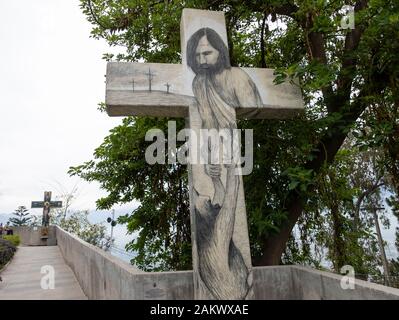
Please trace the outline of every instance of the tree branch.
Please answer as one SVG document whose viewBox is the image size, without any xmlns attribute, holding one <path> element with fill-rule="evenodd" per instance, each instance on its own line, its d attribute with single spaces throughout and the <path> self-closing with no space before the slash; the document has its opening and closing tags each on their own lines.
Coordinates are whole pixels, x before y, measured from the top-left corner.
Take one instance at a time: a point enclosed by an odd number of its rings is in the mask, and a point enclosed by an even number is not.
<svg viewBox="0 0 399 320">
<path fill-rule="evenodd" d="M 353 57 L 353 52 L 357 49 L 361 39 L 361 36 L 365 27 L 357 25 L 353 30 L 348 33 L 345 39 L 344 50 L 344 54 L 342 62 L 341 70 L 337 78 L 337 92 L 334 104 L 333 102 L 330 107 L 331 112 L 337 112 L 344 104 L 344 102 L 350 99 L 351 88 L 354 77 L 354 72 L 350 71 L 353 71 L 357 63 L 356 58 Z M 367 0 L 361 0 L 356 3 L 355 8 L 355 14 L 367 7 Z"/>
<path fill-rule="evenodd" d="M 295 19 L 295 14 L 298 10 L 299 9 L 295 4 L 291 3 L 287 3 L 280 6 L 276 7 L 273 8 L 273 13 L 290 17 L 294 19 Z"/>
<path fill-rule="evenodd" d="M 264 40 L 265 29 L 268 28 L 268 25 L 266 24 L 267 14 L 266 12 L 263 17 L 261 31 L 260 40 L 261 58 L 261 68 L 266 68 L 265 51 L 265 38 Z"/>
<path fill-rule="evenodd" d="M 91 0 L 87 0 L 87 4 L 89 8 L 90 12 L 91 15 L 95 23 L 101 27 L 102 29 L 106 30 L 109 29 L 100 23 L 100 22 L 96 14 L 95 14 L 93 9 Z"/>
<path fill-rule="evenodd" d="M 359 215 L 360 209 L 361 203 L 362 205 L 363 200 L 371 195 L 381 187 L 385 185 L 385 182 L 378 182 L 380 181 L 382 177 L 378 177 L 380 178 L 367 190 L 362 193 L 359 197 L 356 202 L 355 209 L 355 213 L 357 218 Z"/>
<path fill-rule="evenodd" d="M 317 173 L 325 163 L 331 163 L 346 137 L 346 132 L 342 129 L 353 123 L 362 113 L 366 106 L 363 98 L 369 93 L 367 89 L 362 90 L 358 97 L 353 103 L 351 109 L 351 113 L 344 115 L 342 119 L 332 124 L 320 141 L 317 147 L 313 153 L 313 160 L 304 165 L 304 169 L 310 169 Z M 280 263 L 281 254 L 283 253 L 288 239 L 298 219 L 302 213 L 304 208 L 304 202 L 299 192 L 294 189 L 287 194 L 287 204 L 285 208 L 288 213 L 287 220 L 284 224 L 280 226 L 280 233 L 271 235 L 264 240 L 264 255 L 254 262 L 257 265 L 276 265 Z M 321 150 L 325 150 L 323 153 Z M 310 193 L 312 190 L 308 190 Z"/>
<path fill-rule="evenodd" d="M 305 36 L 307 40 L 309 56 L 310 56 L 310 61 L 315 60 L 324 65 L 328 65 L 328 62 L 325 45 L 325 39 L 323 34 L 319 32 L 311 31 L 308 33 L 306 33 L 314 27 L 314 23 L 312 14 L 309 14 L 306 19 L 302 22 L 302 26 L 305 32 Z M 328 113 L 330 114 L 335 111 L 334 106 L 336 102 L 332 84 L 329 84 L 321 89 Z"/>
</svg>

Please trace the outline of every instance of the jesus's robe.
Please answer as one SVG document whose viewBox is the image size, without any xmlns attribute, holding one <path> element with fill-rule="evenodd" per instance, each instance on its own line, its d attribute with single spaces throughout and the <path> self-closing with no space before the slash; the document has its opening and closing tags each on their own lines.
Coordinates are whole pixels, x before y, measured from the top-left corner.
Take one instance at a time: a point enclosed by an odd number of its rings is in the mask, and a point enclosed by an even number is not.
<svg viewBox="0 0 399 320">
<path fill-rule="evenodd" d="M 237 299 L 246 299 L 252 285 L 252 281 L 249 277 L 249 272 L 241 253 L 235 244 L 233 238 L 236 210 L 240 179 L 236 174 L 237 159 L 228 159 L 229 163 L 221 163 L 222 173 L 219 177 L 212 177 L 209 189 L 213 188 L 215 192 L 212 198 L 202 195 L 194 188 L 195 197 L 194 204 L 196 224 L 198 228 L 196 241 L 198 250 L 199 272 L 203 282 L 211 294 L 217 299 L 225 299 L 233 297 Z M 255 84 L 241 68 L 229 68 L 215 74 L 209 73 L 197 74 L 193 81 L 193 90 L 202 123 L 202 129 L 228 130 L 231 138 L 229 141 L 233 158 L 236 152 L 240 152 L 239 141 L 233 131 L 237 129 L 236 120 L 236 108 L 243 107 L 259 107 L 263 104 Z"/>
</svg>

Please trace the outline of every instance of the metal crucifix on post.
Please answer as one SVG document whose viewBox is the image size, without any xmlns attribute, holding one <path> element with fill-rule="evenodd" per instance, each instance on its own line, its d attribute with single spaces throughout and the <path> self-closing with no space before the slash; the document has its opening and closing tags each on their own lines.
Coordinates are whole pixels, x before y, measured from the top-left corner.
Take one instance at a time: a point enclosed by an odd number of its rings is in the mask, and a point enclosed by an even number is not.
<svg viewBox="0 0 399 320">
<path fill-rule="evenodd" d="M 42 225 L 42 227 L 47 227 L 49 226 L 50 216 L 50 212 L 51 208 L 61 208 L 62 206 L 62 201 L 51 201 L 51 197 L 52 193 L 51 191 L 45 191 L 44 194 L 44 200 L 42 201 L 32 201 L 31 206 L 31 208 L 43 208 Z"/>
<path fill-rule="evenodd" d="M 256 119 L 275 118 L 283 119 L 292 117 L 303 110 L 303 102 L 299 88 L 287 82 L 275 86 L 274 81 L 273 69 L 245 68 L 231 67 L 228 49 L 224 13 L 191 9 L 184 9 L 181 21 L 182 64 L 129 63 L 111 62 L 107 65 L 106 105 L 109 116 L 123 116 L 136 115 L 174 117 L 188 117 L 189 128 L 195 133 L 205 130 L 231 133 L 237 129 L 236 117 Z M 196 299 L 249 299 L 254 298 L 252 269 L 242 177 L 238 163 L 233 158 L 231 162 L 213 163 L 189 163 L 189 180 L 194 282 L 194 294 Z M 137 75 L 135 88 L 132 92 L 130 83 L 132 74 Z M 239 149 L 239 142 L 234 137 L 229 147 Z M 190 142 L 190 153 L 194 145 Z M 165 83 L 170 84 L 165 91 Z"/>
</svg>

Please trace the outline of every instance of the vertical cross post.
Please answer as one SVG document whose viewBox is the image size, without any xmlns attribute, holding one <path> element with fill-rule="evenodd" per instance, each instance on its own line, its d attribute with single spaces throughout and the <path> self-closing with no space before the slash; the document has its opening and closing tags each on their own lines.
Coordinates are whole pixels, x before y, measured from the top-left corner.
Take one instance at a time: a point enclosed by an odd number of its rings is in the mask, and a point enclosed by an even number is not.
<svg viewBox="0 0 399 320">
<path fill-rule="evenodd" d="M 152 82 L 154 74 L 152 73 L 150 67 L 147 74 L 146 72 L 147 77 L 148 75 L 148 79 L 149 89 L 148 89 L 151 93 L 152 89 Z"/>
<path fill-rule="evenodd" d="M 167 88 L 167 92 L 168 94 L 171 86 L 169 83 L 167 83 L 165 84 L 165 85 Z"/>
<path fill-rule="evenodd" d="M 49 192 L 45 191 L 44 194 L 44 202 L 43 211 L 42 222 L 42 226 L 47 227 L 49 226 L 50 214 L 50 209 L 51 195 L 52 195 L 51 191 Z"/>
<path fill-rule="evenodd" d="M 227 35 L 223 12 L 210 12 L 185 9 L 181 21 L 181 37 L 183 66 L 193 79 L 190 83 L 195 98 L 189 107 L 189 118 L 190 128 L 200 140 L 204 133 L 210 138 L 212 129 L 215 147 L 208 148 L 207 137 L 199 150 L 208 152 L 209 156 L 204 155 L 206 164 L 197 163 L 189 165 L 191 222 L 193 251 L 195 299 L 253 299 L 253 282 L 252 269 L 242 177 L 239 173 L 239 168 L 234 162 L 224 163 L 221 158 L 215 163 L 209 162 L 213 150 L 218 153 L 222 130 L 227 131 L 234 150 L 238 145 L 233 140 L 234 129 L 237 129 L 235 106 L 228 103 L 237 94 L 228 90 L 235 90 L 233 81 L 239 81 L 242 75 L 239 70 L 236 75 L 231 72 L 227 43 Z M 252 99 L 256 92 L 243 92 L 243 103 L 252 103 L 244 100 L 247 96 Z M 240 85 L 245 86 L 245 82 L 250 80 L 244 76 Z M 190 145 L 191 150 L 197 146 Z"/>
</svg>

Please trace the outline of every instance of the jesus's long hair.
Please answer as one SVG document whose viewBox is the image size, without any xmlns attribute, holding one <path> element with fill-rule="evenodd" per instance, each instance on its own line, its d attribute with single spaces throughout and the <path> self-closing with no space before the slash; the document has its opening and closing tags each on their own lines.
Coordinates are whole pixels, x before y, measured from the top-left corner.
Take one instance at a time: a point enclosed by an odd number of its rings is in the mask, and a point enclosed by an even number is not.
<svg viewBox="0 0 399 320">
<path fill-rule="evenodd" d="M 189 40 L 187 44 L 187 61 L 188 65 L 196 75 L 203 72 L 196 60 L 196 50 L 199 42 L 202 37 L 206 36 L 209 43 L 214 48 L 219 52 L 219 56 L 216 65 L 210 67 L 210 72 L 218 73 L 225 69 L 229 69 L 231 68 L 228 49 L 226 45 L 222 39 L 217 32 L 210 28 L 201 28 L 192 35 Z"/>
</svg>

